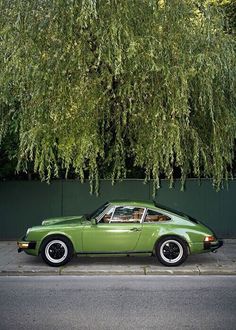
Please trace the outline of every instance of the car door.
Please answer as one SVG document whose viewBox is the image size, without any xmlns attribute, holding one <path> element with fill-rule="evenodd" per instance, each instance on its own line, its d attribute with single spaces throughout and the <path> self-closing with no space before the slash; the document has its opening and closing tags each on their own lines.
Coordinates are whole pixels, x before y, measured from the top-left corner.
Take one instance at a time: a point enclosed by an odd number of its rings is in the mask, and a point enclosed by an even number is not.
<svg viewBox="0 0 236 330">
<path fill-rule="evenodd" d="M 97 224 L 91 224 L 90 226 L 86 226 L 83 231 L 83 252 L 94 253 L 116 253 L 129 252 L 134 251 L 139 239 L 143 226 L 141 222 L 144 212 L 144 208 L 139 208 L 132 206 L 114 206 L 107 212 Z"/>
<path fill-rule="evenodd" d="M 142 251 L 152 251 L 155 243 L 160 236 L 161 232 L 162 234 L 166 232 L 171 231 L 170 227 L 172 222 L 170 221 L 171 219 L 169 215 L 165 214 L 158 210 L 147 209 L 145 215 L 144 215 L 142 232 L 137 245 L 137 250 Z"/>
</svg>

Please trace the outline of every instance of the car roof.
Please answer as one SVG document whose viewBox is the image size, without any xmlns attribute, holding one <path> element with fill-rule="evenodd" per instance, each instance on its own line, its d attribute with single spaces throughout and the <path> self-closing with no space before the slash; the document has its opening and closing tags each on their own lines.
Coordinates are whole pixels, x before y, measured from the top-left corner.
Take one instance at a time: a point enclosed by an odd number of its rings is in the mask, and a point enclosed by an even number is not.
<svg viewBox="0 0 236 330">
<path fill-rule="evenodd" d="M 123 200 L 113 200 L 109 202 L 112 205 L 124 205 L 124 204 L 128 206 L 133 206 L 149 208 L 151 207 L 151 208 L 155 207 L 156 209 L 154 202 L 141 200 Z"/>
</svg>

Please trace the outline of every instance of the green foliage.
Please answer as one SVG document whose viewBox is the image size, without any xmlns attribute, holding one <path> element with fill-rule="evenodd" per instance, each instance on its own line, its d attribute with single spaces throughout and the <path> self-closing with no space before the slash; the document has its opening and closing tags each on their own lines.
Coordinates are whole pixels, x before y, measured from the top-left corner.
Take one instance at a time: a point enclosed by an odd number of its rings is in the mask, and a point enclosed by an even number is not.
<svg viewBox="0 0 236 330">
<path fill-rule="evenodd" d="M 223 180 L 228 178 L 231 172 L 236 134 L 236 114 L 235 109 L 236 93 L 235 82 L 236 78 L 235 41 L 225 30 L 223 14 L 204 1 L 159 0 L 46 0 L 42 1 L 0 0 L 1 17 L 0 22 L 0 103 L 1 107 L 0 128 L 0 137 L 8 134 L 9 123 L 14 116 L 16 131 L 19 136 L 18 169 L 26 170 L 29 162 L 34 162 L 34 171 L 39 173 L 40 177 L 48 180 L 53 176 L 57 176 L 60 166 L 68 172 L 72 167 L 82 180 L 88 171 L 91 184 L 98 183 L 99 173 L 102 164 L 111 169 L 112 181 L 126 176 L 126 162 L 128 157 L 132 157 L 135 165 L 145 169 L 146 179 L 153 178 L 158 188 L 160 175 L 167 176 L 172 183 L 174 167 L 181 170 L 183 182 L 190 172 L 199 177 L 204 176 L 213 177 L 214 184 L 219 188 Z"/>
<path fill-rule="evenodd" d="M 217 7 L 222 10 L 223 10 L 225 19 L 225 24 L 227 27 L 227 32 L 232 33 L 235 35 L 236 31 L 236 0 L 208 0 L 208 2 L 209 4 Z"/>
</svg>

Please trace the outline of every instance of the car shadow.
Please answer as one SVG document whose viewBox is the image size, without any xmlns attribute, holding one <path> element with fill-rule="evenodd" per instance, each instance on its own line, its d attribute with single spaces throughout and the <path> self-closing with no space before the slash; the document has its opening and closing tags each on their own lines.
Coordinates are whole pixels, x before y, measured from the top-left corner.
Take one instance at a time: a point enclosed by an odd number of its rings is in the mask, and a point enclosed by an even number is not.
<svg viewBox="0 0 236 330">
<path fill-rule="evenodd" d="M 136 266 L 142 267 L 163 266 L 157 259 L 155 256 L 105 256 L 87 256 L 75 255 L 70 262 L 62 267 L 71 267 L 96 266 L 110 266 L 125 266 L 129 267 Z M 190 255 L 186 261 L 181 265 L 177 268 L 189 266 L 205 265 L 216 264 L 217 260 L 214 254 L 210 253 L 198 255 Z M 34 268 L 35 267 L 48 267 L 53 268 L 44 263 L 40 255 L 37 257 L 28 255 L 24 255 L 18 262 L 18 267 L 30 266 Z"/>
</svg>

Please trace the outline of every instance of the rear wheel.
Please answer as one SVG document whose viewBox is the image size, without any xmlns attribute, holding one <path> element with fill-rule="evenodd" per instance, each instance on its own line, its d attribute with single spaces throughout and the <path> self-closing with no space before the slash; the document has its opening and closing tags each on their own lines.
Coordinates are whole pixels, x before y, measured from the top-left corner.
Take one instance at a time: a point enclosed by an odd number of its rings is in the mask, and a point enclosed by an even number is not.
<svg viewBox="0 0 236 330">
<path fill-rule="evenodd" d="M 180 238 L 173 236 L 169 236 L 162 239 L 157 243 L 156 248 L 156 255 L 158 259 L 163 265 L 170 266 L 177 266 L 183 263 L 186 259 L 188 255 L 188 251 L 186 243 Z"/>
<path fill-rule="evenodd" d="M 41 255 L 43 259 L 47 264 L 51 266 L 58 267 L 64 265 L 70 261 L 73 255 L 73 248 L 72 244 L 68 238 L 64 237 L 52 237 L 45 240 L 42 245 L 41 251 Z"/>
</svg>

